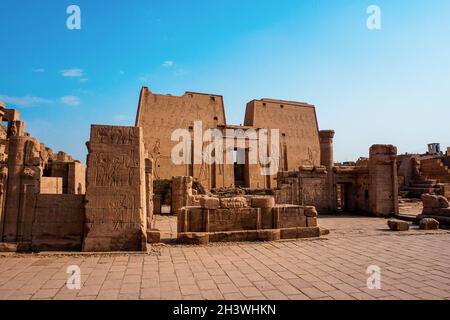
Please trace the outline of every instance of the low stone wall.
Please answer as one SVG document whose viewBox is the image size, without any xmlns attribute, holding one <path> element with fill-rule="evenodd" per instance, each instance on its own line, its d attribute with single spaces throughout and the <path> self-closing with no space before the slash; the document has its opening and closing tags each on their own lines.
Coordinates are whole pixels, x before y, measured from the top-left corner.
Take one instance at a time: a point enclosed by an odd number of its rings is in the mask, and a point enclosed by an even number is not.
<svg viewBox="0 0 450 320">
<path fill-rule="evenodd" d="M 205 244 L 209 242 L 254 241 L 274 241 L 282 239 L 289 239 L 319 237 L 321 232 L 317 222 L 317 212 L 314 207 L 307 207 L 291 205 L 275 205 L 274 197 L 248 197 L 222 198 L 200 197 L 200 206 L 192 207 L 185 207 L 180 210 L 178 217 L 178 239 L 180 243 L 195 244 Z"/>
<path fill-rule="evenodd" d="M 84 218 L 84 195 L 49 195 L 39 194 L 37 196 L 32 227 L 32 241 L 31 246 L 33 251 L 80 251 L 82 243 Z"/>
</svg>

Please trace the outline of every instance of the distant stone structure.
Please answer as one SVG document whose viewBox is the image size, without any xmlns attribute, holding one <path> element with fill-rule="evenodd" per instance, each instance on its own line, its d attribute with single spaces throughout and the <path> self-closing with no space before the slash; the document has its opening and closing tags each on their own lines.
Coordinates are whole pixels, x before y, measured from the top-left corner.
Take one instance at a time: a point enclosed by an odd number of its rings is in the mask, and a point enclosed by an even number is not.
<svg viewBox="0 0 450 320">
<path fill-rule="evenodd" d="M 450 154 L 443 154 L 440 150 L 440 144 L 430 144 L 428 152 L 424 154 L 417 154 L 411 155 L 407 154 L 398 156 L 398 175 L 400 196 L 407 198 L 421 199 L 422 194 L 429 194 L 442 195 L 450 199 Z"/>
</svg>

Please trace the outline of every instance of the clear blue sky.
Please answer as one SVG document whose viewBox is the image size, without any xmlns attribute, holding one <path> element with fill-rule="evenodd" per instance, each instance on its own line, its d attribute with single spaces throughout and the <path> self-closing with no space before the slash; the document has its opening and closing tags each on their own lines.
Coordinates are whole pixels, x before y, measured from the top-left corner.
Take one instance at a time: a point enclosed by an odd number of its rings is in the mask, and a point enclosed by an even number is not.
<svg viewBox="0 0 450 320">
<path fill-rule="evenodd" d="M 64 150 L 84 162 L 90 124 L 110 124 L 133 125 L 141 86 L 146 84 L 155 92 L 181 95 L 184 91 L 197 91 L 224 95 L 228 124 L 239 124 L 243 122 L 246 101 L 263 97 L 305 101 L 316 105 L 320 129 L 336 129 L 335 154 L 338 161 L 351 160 L 367 155 L 369 146 L 375 143 L 390 143 L 398 146 L 400 152 L 423 152 L 428 142 L 441 142 L 445 148 L 450 145 L 450 1 L 446 0 L 302 0 L 221 0 L 158 1 L 154 0 L 107 1 L 103 0 L 0 0 L 0 99 L 20 110 L 28 131 L 55 150 Z M 82 13 L 82 30 L 71 31 L 66 28 L 66 7 L 71 4 L 80 5 Z M 366 8 L 372 4 L 378 5 L 382 11 L 382 28 L 379 32 L 366 29 Z"/>
</svg>

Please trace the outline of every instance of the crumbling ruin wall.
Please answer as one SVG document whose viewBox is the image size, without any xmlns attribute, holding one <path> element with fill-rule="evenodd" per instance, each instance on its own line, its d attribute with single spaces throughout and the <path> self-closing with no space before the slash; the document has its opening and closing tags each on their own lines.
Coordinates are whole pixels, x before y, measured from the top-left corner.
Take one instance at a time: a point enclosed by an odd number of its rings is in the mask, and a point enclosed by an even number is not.
<svg viewBox="0 0 450 320">
<path fill-rule="evenodd" d="M 308 207 L 288 205 L 276 205 L 273 197 L 250 196 L 246 197 L 222 198 L 208 197 L 200 197 L 200 206 L 192 207 L 185 207 L 180 210 L 178 217 L 178 240 L 182 243 L 204 244 L 210 242 L 249 241 L 271 241 L 283 239 L 289 239 L 319 237 L 321 233 L 317 223 L 317 212 L 314 207 Z"/>
<path fill-rule="evenodd" d="M 334 211 L 332 206 L 333 202 L 330 199 L 329 178 L 325 167 L 301 166 L 298 171 L 284 172 L 279 172 L 277 180 L 278 184 L 278 188 L 274 190 L 276 203 L 279 204 L 286 204 L 306 206 L 312 206 L 316 207 L 317 211 L 321 213 L 325 213 Z"/>
<path fill-rule="evenodd" d="M 33 230 L 36 226 L 35 214 L 37 205 L 41 196 L 48 194 L 59 195 L 55 198 L 50 198 L 56 201 L 53 205 L 58 206 L 60 197 L 70 192 L 76 193 L 75 183 L 84 184 L 84 167 L 64 152 L 54 154 L 52 150 L 25 131 L 25 122 L 21 121 L 19 112 L 12 109 L 6 109 L 4 104 L 0 102 L 0 242 L 6 242 L 20 244 L 21 251 L 31 249 L 33 237 Z M 76 167 L 71 175 L 69 167 Z M 55 210 L 49 205 L 49 211 Z M 7 127 L 2 125 L 7 121 Z M 85 192 L 80 188 L 79 193 Z M 55 221 L 47 221 L 51 224 Z M 42 223 L 43 219 L 38 221 Z"/>
<path fill-rule="evenodd" d="M 146 250 L 146 229 L 147 225 L 146 208 L 145 163 L 142 129 L 137 127 L 102 126 L 95 125 L 91 126 L 91 135 L 88 145 L 86 203 L 85 237 L 83 244 L 83 251 L 137 251 Z"/>
</svg>

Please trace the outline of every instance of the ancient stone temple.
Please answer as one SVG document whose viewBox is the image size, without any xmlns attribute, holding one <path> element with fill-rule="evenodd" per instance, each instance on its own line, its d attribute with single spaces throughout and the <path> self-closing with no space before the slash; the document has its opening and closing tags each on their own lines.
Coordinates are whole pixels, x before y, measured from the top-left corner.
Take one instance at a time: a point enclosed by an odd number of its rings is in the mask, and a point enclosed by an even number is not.
<svg viewBox="0 0 450 320">
<path fill-rule="evenodd" d="M 84 234 L 83 251 L 135 251 L 146 250 L 146 231 L 147 223 L 145 174 L 146 170 L 143 143 L 142 129 L 138 127 L 95 126 L 91 127 L 91 136 L 88 145 L 89 153 L 87 161 L 86 217 Z"/>
<path fill-rule="evenodd" d="M 371 147 L 369 161 L 350 166 L 335 163 L 333 142 L 335 134 L 334 130 L 319 130 L 315 107 L 307 103 L 269 99 L 253 100 L 247 104 L 243 127 L 226 124 L 223 96 L 188 92 L 182 96 L 162 95 L 152 93 L 149 89 L 144 87 L 141 91 L 136 122 L 136 126 L 143 127 L 146 152 L 155 160 L 155 178 L 154 211 L 160 213 L 162 206 L 171 207 L 174 214 L 179 214 L 179 191 L 172 177 L 189 176 L 209 190 L 240 188 L 236 192 L 253 193 L 258 189 L 260 194 L 274 196 L 277 204 L 285 204 L 305 206 L 315 206 L 320 213 L 329 213 L 337 210 L 363 212 L 386 216 L 398 213 L 396 147 L 380 145 Z M 184 128 L 189 130 L 191 139 L 195 138 L 195 123 L 201 119 L 201 132 L 208 130 L 219 130 L 224 140 L 231 139 L 231 147 L 224 142 L 227 147 L 223 149 L 225 159 L 226 148 L 231 148 L 235 153 L 234 163 L 215 163 L 209 164 L 205 162 L 176 165 L 171 161 L 171 152 L 177 141 L 173 141 L 171 135 L 176 129 Z M 261 175 L 262 163 L 250 163 L 249 158 L 253 141 L 260 152 L 260 136 L 236 135 L 239 131 L 257 130 L 262 129 L 279 129 L 279 163 L 277 171 L 269 175 Z M 230 129 L 235 135 L 230 138 Z M 195 142 L 189 143 L 194 148 Z M 246 160 L 241 163 L 238 158 Z"/>
<path fill-rule="evenodd" d="M 176 238 L 180 243 L 197 244 L 232 241 L 265 241 L 317 237 L 328 233 L 320 227 L 320 214 L 343 211 L 388 216 L 398 214 L 399 172 L 398 167 L 397 148 L 391 145 L 375 145 L 370 148 L 368 157 L 351 164 L 339 164 L 334 161 L 334 130 L 319 130 L 315 107 L 307 103 L 272 99 L 258 99 L 247 103 L 243 125 L 231 125 L 226 122 L 223 96 L 188 92 L 181 97 L 155 94 L 143 87 L 140 96 L 135 126 L 91 125 L 86 167 L 63 152 L 56 153 L 25 131 L 25 125 L 18 112 L 0 103 L 0 249 L 43 251 L 47 250 L 100 252 L 105 251 L 147 251 L 147 243 L 159 242 L 161 233 L 155 226 L 155 215 L 168 214 L 177 220 Z M 436 177 L 443 170 L 423 160 L 422 172 L 415 172 L 416 176 Z M 210 141 L 219 142 L 212 150 Z M 174 161 L 174 154 L 184 161 Z"/>
<path fill-rule="evenodd" d="M 188 129 L 194 139 L 195 131 L 194 121 L 201 121 L 201 134 L 209 129 L 220 130 L 225 140 L 230 139 L 236 141 L 231 147 L 237 158 L 248 159 L 251 138 L 240 139 L 236 136 L 230 137 L 230 130 L 234 133 L 251 129 L 279 129 L 280 141 L 280 166 L 284 171 L 297 170 L 300 165 L 320 166 L 320 150 L 319 133 L 315 107 L 306 103 L 269 99 L 253 100 L 247 104 L 245 117 L 244 126 L 227 125 L 223 97 L 219 95 L 187 92 L 182 96 L 162 95 L 152 93 L 145 86 L 141 91 L 136 121 L 136 126 L 143 127 L 145 147 L 151 157 L 155 162 L 155 179 L 170 179 L 174 176 L 192 176 L 208 188 L 212 188 L 238 186 L 252 188 L 276 188 L 276 172 L 272 175 L 267 177 L 260 174 L 261 163 L 241 163 L 236 159 L 235 163 L 220 163 L 208 164 L 204 162 L 181 165 L 175 165 L 171 159 L 171 153 L 174 143 L 171 138 L 172 133 L 177 129 Z M 223 150 L 225 158 L 227 150 Z"/>
</svg>

